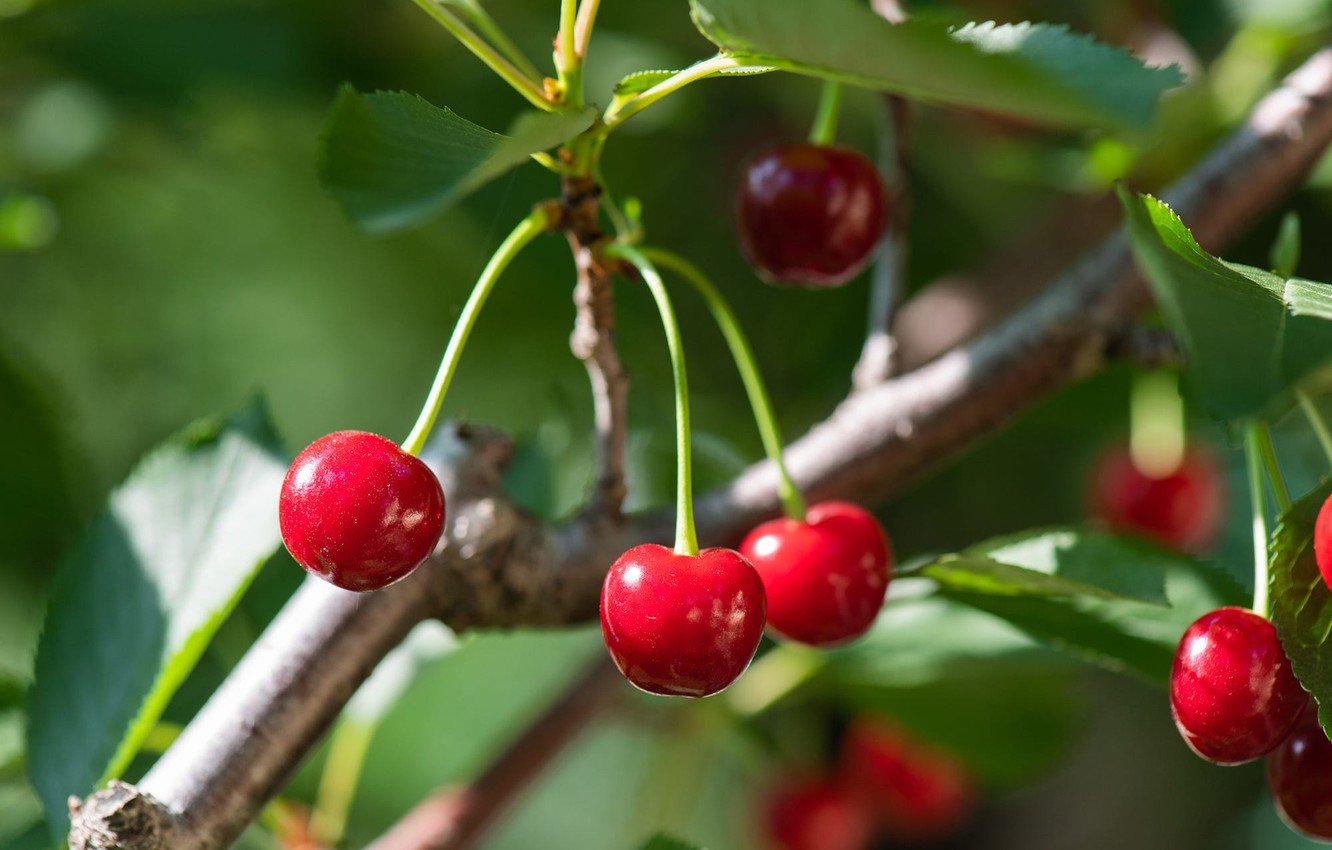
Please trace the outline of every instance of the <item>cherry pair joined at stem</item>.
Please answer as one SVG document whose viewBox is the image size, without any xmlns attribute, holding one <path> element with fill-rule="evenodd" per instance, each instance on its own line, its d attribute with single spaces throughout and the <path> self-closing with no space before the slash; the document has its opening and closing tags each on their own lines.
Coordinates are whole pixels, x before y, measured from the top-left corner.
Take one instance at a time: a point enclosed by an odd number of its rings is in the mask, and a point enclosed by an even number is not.
<svg viewBox="0 0 1332 850">
<path fill-rule="evenodd" d="M 632 263 L 651 290 L 665 326 L 675 374 L 677 416 L 678 514 L 676 551 L 649 544 L 630 549 L 610 568 L 603 586 L 600 608 L 603 635 L 616 666 L 634 685 L 655 694 L 699 697 L 718 692 L 739 677 L 755 654 L 766 623 L 792 638 L 822 645 L 843 642 L 865 632 L 877 613 L 887 587 L 890 555 L 886 537 L 874 519 L 856 506 L 843 504 L 816 505 L 809 516 L 781 460 L 781 442 L 774 415 L 748 345 L 728 305 L 699 271 L 671 254 L 616 245 L 606 253 Z M 675 315 L 653 259 L 675 268 L 701 292 L 720 325 L 740 369 L 767 452 L 779 471 L 781 494 L 790 516 L 759 528 L 739 553 L 724 548 L 698 552 L 692 521 L 688 427 L 687 383 Z"/>
</svg>

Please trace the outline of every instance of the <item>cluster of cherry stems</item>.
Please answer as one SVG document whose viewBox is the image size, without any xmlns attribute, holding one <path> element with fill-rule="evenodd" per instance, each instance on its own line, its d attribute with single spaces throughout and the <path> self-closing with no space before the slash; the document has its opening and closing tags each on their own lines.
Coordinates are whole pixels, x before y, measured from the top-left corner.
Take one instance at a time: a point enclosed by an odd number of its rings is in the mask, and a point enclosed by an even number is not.
<svg viewBox="0 0 1332 850">
<path fill-rule="evenodd" d="M 779 638 L 817 647 L 844 645 L 868 631 L 883 604 L 892 569 L 892 550 L 885 531 L 870 513 L 853 503 L 823 502 L 806 508 L 782 462 L 780 436 L 749 347 L 724 300 L 696 269 L 671 255 L 614 245 L 605 254 L 635 266 L 658 298 L 675 365 L 681 480 L 676 548 L 648 544 L 632 547 L 609 568 L 601 594 L 600 617 L 607 649 L 621 673 L 639 689 L 664 696 L 704 697 L 725 689 L 747 669 L 766 629 Z M 460 321 L 422 418 L 402 446 L 369 432 L 341 431 L 316 440 L 296 457 L 283 484 L 280 500 L 281 536 L 294 559 L 311 573 L 349 591 L 376 591 L 408 575 L 434 551 L 443 533 L 444 495 L 435 474 L 416 456 L 429 433 L 476 311 L 468 310 Z M 1170 679 L 1171 710 L 1182 737 L 1199 756 L 1219 764 L 1238 764 L 1268 755 L 1268 779 L 1279 810 L 1291 826 L 1312 837 L 1332 839 L 1332 749 L 1268 619 L 1252 610 L 1228 607 L 1207 613 L 1188 628 L 1179 644 Z M 745 167 L 735 206 L 740 245 L 762 278 L 773 284 L 823 288 L 841 286 L 864 269 L 888 221 L 887 194 L 875 165 L 858 152 L 825 144 L 780 144 L 754 157 Z M 738 549 L 698 549 L 692 522 L 686 387 L 673 314 L 649 255 L 699 287 L 717 317 L 740 366 L 768 454 L 780 473 L 786 515 L 753 528 Z M 919 837 L 953 827 L 970 807 L 971 785 L 956 763 L 883 724 L 861 719 L 844 736 L 838 772 L 793 782 L 773 795 L 766 821 L 771 839 L 788 850 L 837 845 L 851 850 L 867 845 L 877 817 Z M 1104 460 L 1092 485 L 1092 511 L 1113 526 L 1146 533 L 1184 549 L 1196 548 L 1219 526 L 1220 476 L 1199 453 L 1190 451 L 1176 472 L 1163 477 L 1141 473 L 1122 451 Z M 1332 586 L 1332 498 L 1316 522 L 1315 552 L 1322 575 Z M 548 225 L 534 212 L 525 240 Z"/>
</svg>

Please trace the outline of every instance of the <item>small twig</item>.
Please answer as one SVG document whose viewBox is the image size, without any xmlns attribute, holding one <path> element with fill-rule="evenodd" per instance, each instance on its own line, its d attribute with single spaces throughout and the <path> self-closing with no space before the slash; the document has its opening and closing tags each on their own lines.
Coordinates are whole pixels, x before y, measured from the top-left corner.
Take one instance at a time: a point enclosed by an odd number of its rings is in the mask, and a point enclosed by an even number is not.
<svg viewBox="0 0 1332 850">
<path fill-rule="evenodd" d="M 908 166 L 910 156 L 911 106 L 907 100 L 898 95 L 886 94 L 882 97 L 882 113 L 878 157 L 879 167 L 888 191 L 889 222 L 879 242 L 879 254 L 873 268 L 867 320 L 867 333 L 860 357 L 852 373 L 853 388 L 863 390 L 876 385 L 893 376 L 899 369 L 898 345 L 894 330 L 894 322 L 905 291 L 908 248 L 907 226 L 910 210 Z M 907 18 L 898 0 L 874 0 L 872 6 L 879 15 L 895 25 Z"/>
<path fill-rule="evenodd" d="M 615 696 L 620 693 L 619 677 L 609 660 L 602 659 L 571 684 L 560 697 L 515 740 L 469 785 L 442 788 L 415 808 L 365 850 L 465 850 L 476 845 L 498 818 L 589 723 L 613 704 Z"/>
<path fill-rule="evenodd" d="M 575 25 L 575 51 L 578 56 L 585 58 L 592 31 L 600 4 L 600 0 L 583 0 L 579 8 Z"/>
<path fill-rule="evenodd" d="M 601 189 L 593 179 L 569 177 L 564 180 L 562 204 L 564 209 L 562 226 L 568 238 L 577 270 L 577 282 L 574 292 L 576 311 L 575 325 L 570 340 L 571 351 L 585 364 L 593 391 L 594 420 L 599 452 L 599 472 L 590 509 L 597 516 L 618 520 L 626 492 L 624 463 L 628 415 L 628 377 L 618 353 L 615 340 L 615 310 L 612 274 L 598 260 L 596 248 L 604 238 L 600 225 Z"/>
</svg>

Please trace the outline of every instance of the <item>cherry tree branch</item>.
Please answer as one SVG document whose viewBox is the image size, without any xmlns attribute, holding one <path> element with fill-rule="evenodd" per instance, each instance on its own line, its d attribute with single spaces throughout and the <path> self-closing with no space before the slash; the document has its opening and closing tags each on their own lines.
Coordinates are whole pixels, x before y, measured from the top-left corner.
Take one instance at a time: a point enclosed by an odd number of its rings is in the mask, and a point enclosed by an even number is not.
<svg viewBox="0 0 1332 850">
<path fill-rule="evenodd" d="M 599 217 L 601 190 L 591 178 L 570 178 L 564 180 L 562 204 L 564 211 L 562 226 L 567 235 L 577 268 L 577 282 L 574 292 L 577 314 L 570 344 L 574 354 L 586 365 L 593 393 L 594 420 L 598 444 L 600 466 L 590 509 L 602 519 L 618 520 L 626 491 L 624 467 L 628 412 L 628 378 L 615 344 L 615 310 L 612 273 L 598 262 L 595 249 L 603 239 Z"/>
<path fill-rule="evenodd" d="M 612 705 L 616 696 L 620 694 L 618 673 L 608 660 L 602 658 L 571 684 L 560 697 L 517 738 L 472 782 L 466 786 L 442 788 L 415 808 L 365 850 L 463 850 L 474 845 L 515 800 L 592 720 Z"/>
<path fill-rule="evenodd" d="M 509 443 L 490 431 L 454 429 L 444 453 L 428 453 L 440 466 L 451 508 L 448 532 L 439 553 L 407 581 L 376 593 L 356 597 L 316 586 L 297 593 L 206 706 L 137 786 L 120 784 L 73 803 L 72 849 L 211 850 L 227 846 L 279 788 L 380 658 L 421 618 L 435 615 L 456 628 L 568 624 L 593 618 L 604 569 L 628 544 L 670 538 L 669 512 L 659 511 L 616 525 L 581 517 L 563 525 L 544 527 L 498 495 L 498 479 Z M 1022 309 L 981 337 L 917 369 L 848 398 L 824 421 L 790 446 L 786 458 L 798 485 L 812 499 L 836 496 L 869 502 L 904 487 L 928 468 L 960 452 L 1054 390 L 1101 367 L 1112 342 L 1150 302 L 1121 231 L 1106 240 Z M 1244 124 L 1164 195 L 1207 247 L 1218 248 L 1300 183 L 1332 140 L 1332 48 L 1318 52 L 1257 106 Z M 710 543 L 731 542 L 756 522 L 780 511 L 775 470 L 762 462 L 698 501 L 699 536 Z"/>
</svg>

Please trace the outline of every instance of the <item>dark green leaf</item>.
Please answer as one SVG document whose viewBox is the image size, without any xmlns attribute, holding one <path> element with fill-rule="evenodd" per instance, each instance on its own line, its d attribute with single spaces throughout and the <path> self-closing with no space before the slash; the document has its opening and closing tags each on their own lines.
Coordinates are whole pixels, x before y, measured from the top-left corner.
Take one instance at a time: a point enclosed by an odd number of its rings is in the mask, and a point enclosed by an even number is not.
<svg viewBox="0 0 1332 850">
<path fill-rule="evenodd" d="M 43 803 L 54 836 L 63 837 L 67 823 L 66 797 L 89 792 L 100 782 L 122 771 L 253 576 L 278 545 L 277 496 L 286 465 L 262 405 L 255 404 L 228 422 L 210 421 L 195 426 L 146 457 L 118 490 L 67 559 L 52 596 L 36 660 L 36 675 L 30 698 L 29 773 Z"/>
<path fill-rule="evenodd" d="M 670 836 L 663 833 L 659 833 L 650 839 L 648 842 L 641 846 L 640 850 L 705 850 L 705 849 Z"/>
<path fill-rule="evenodd" d="M 990 594 L 942 591 L 948 598 L 997 616 L 1030 636 L 1084 660 L 1117 671 L 1134 673 L 1148 680 L 1165 684 L 1175 648 L 1186 626 L 1203 613 L 1233 600 L 1231 582 L 1219 582 L 1207 568 L 1182 564 L 1168 570 L 1166 585 L 1167 607 L 1128 600 L 1085 597 L 998 596 Z"/>
<path fill-rule="evenodd" d="M 534 153 L 559 146 L 589 127 L 596 114 L 590 109 L 577 114 L 532 112 L 519 116 L 506 136 L 491 132 L 417 96 L 400 92 L 357 93 L 351 86 L 343 86 L 331 110 L 322 141 L 319 162 L 320 179 L 355 222 L 372 231 L 386 231 L 415 224 L 439 212 L 482 185 L 526 161 Z"/>
<path fill-rule="evenodd" d="M 1319 510 L 1332 493 L 1332 479 L 1328 479 L 1313 491 L 1293 504 L 1281 515 L 1271 541 L 1270 580 L 1271 616 L 1296 675 L 1319 704 L 1319 720 L 1325 729 L 1332 729 L 1332 643 L 1328 640 L 1332 631 L 1332 593 L 1322 579 L 1313 552 L 1313 529 Z"/>
<path fill-rule="evenodd" d="M 967 553 L 983 554 L 996 561 L 1059 577 L 1068 581 L 1094 586 L 1104 595 L 1160 603 L 1166 603 L 1165 587 L 1166 569 L 1188 561 L 1184 556 L 1136 538 L 1083 528 L 1053 528 L 999 537 L 970 548 Z"/>
<path fill-rule="evenodd" d="M 922 568 L 920 574 L 934 580 L 942 587 L 953 592 L 977 593 L 1001 596 L 1030 596 L 1060 598 L 1082 597 L 1111 599 L 1123 597 L 1097 586 L 1001 562 L 990 558 L 973 555 L 947 555 Z"/>
<path fill-rule="evenodd" d="M 644 70 L 628 74 L 618 82 L 614 89 L 614 95 L 618 97 L 626 97 L 641 93 L 676 74 L 676 70 Z"/>
<path fill-rule="evenodd" d="M 1221 419 L 1235 419 L 1256 414 L 1289 386 L 1332 358 L 1332 296 L 1327 285 L 1295 279 L 1288 281 L 1260 269 L 1223 262 L 1202 250 L 1179 218 L 1162 201 L 1120 189 L 1133 250 L 1173 331 L 1178 335 L 1188 355 L 1188 373 L 1191 385 L 1209 412 Z"/>
<path fill-rule="evenodd" d="M 1004 112 L 1044 122 L 1076 126 L 1140 127 L 1150 122 L 1160 94 L 1183 80 L 1177 68 L 1148 68 L 1128 54 L 1057 26 L 1038 24 L 971 24 L 956 30 L 938 21 L 912 20 L 893 26 L 856 0 L 691 0 L 694 22 L 703 34 L 725 51 L 756 55 L 757 59 L 804 73 L 902 94 L 922 100 Z"/>
</svg>

